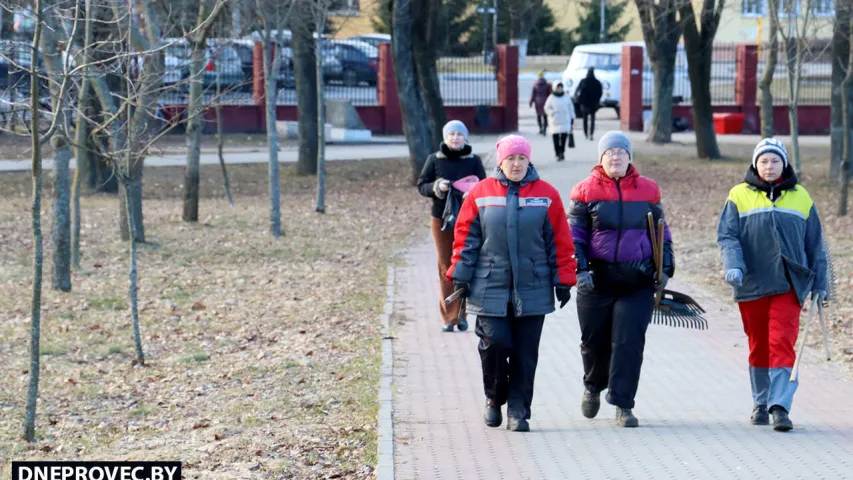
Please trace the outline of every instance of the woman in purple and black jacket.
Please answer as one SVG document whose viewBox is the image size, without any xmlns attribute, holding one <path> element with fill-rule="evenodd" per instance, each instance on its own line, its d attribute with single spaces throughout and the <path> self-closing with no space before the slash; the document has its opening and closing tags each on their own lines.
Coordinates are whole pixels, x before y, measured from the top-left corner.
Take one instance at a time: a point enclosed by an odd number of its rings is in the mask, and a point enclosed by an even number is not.
<svg viewBox="0 0 853 480">
<path fill-rule="evenodd" d="M 588 177 L 574 187 L 570 195 L 569 220 L 575 246 L 578 269 L 576 298 L 582 337 L 581 352 L 583 361 L 585 390 L 582 401 L 582 414 L 588 418 L 596 417 L 600 406 L 600 392 L 608 388 L 606 400 L 616 407 L 616 425 L 622 427 L 637 427 L 639 422 L 632 412 L 640 375 L 646 332 L 653 311 L 655 288 L 662 289 L 674 272 L 674 259 L 670 231 L 665 225 L 663 269 L 663 281 L 656 285 L 651 239 L 648 230 L 647 213 L 652 212 L 655 221 L 664 218 L 659 187 L 653 180 L 640 175 L 632 163 L 631 142 L 622 132 L 612 131 L 602 137 L 598 145 L 599 163 Z"/>
</svg>

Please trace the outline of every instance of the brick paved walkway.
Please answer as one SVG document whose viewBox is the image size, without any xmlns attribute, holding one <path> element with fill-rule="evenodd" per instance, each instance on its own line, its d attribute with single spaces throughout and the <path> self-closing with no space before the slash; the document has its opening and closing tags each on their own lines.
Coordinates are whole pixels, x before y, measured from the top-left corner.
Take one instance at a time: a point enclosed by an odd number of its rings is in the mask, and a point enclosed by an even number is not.
<svg viewBox="0 0 853 480">
<path fill-rule="evenodd" d="M 396 479 L 623 479 L 627 478 L 792 479 L 853 479 L 853 383 L 834 366 L 820 363 L 818 353 L 808 350 L 801 369 L 801 383 L 791 416 L 797 428 L 786 435 L 747 423 L 752 407 L 747 367 L 747 344 L 734 307 L 697 294 L 701 303 L 709 309 L 712 328 L 705 332 L 650 326 L 642 377 L 635 412 L 641 423 L 640 429 L 618 429 L 613 426 L 614 408 L 604 402 L 598 418 L 588 421 L 579 411 L 582 391 L 579 330 L 574 301 L 546 319 L 540 350 L 530 434 L 485 427 L 482 420 L 483 394 L 473 321 L 469 332 L 448 334 L 440 331 L 434 248 L 425 234 L 423 241 L 405 254 L 406 265 L 396 271 L 393 407 Z M 541 174 L 566 196 L 572 184 L 589 171 L 590 163 L 577 161 L 558 164 L 547 161 L 536 162 Z M 546 152 L 546 138 L 539 137 L 533 151 Z M 690 292 L 689 287 L 674 282 L 673 287 Z"/>
</svg>

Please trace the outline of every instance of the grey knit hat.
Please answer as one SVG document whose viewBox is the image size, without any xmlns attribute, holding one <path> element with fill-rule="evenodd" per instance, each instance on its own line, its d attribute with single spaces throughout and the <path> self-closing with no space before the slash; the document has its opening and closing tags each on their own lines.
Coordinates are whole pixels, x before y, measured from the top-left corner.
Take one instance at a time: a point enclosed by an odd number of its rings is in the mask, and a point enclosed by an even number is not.
<svg viewBox="0 0 853 480">
<path fill-rule="evenodd" d="M 772 138 L 765 138 L 759 142 L 754 150 L 752 158 L 752 166 L 757 169 L 757 158 L 766 153 L 773 153 L 779 156 L 782 160 L 784 169 L 788 166 L 787 151 L 783 143 L 776 139 Z"/>
<path fill-rule="evenodd" d="M 443 137 L 447 137 L 451 132 L 456 131 L 460 133 L 467 139 L 469 134 L 468 130 L 464 123 L 458 120 L 451 120 L 445 124 L 442 130 Z"/>
<path fill-rule="evenodd" d="M 627 151 L 630 159 L 633 159 L 632 147 L 630 139 L 621 131 L 610 131 L 601 137 L 598 143 L 599 164 L 601 162 L 601 158 L 608 149 L 615 148 L 621 148 Z"/>
</svg>

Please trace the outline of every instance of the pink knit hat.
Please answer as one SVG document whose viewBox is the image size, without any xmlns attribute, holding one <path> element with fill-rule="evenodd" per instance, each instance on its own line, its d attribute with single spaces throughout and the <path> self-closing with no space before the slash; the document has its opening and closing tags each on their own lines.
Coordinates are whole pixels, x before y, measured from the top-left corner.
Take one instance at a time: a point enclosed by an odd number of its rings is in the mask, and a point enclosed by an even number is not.
<svg viewBox="0 0 853 480">
<path fill-rule="evenodd" d="M 500 139 L 496 144 L 497 154 L 497 165 L 500 165 L 504 159 L 513 154 L 522 154 L 530 158 L 531 150 L 531 146 L 528 140 L 519 135 L 509 135 Z"/>
</svg>

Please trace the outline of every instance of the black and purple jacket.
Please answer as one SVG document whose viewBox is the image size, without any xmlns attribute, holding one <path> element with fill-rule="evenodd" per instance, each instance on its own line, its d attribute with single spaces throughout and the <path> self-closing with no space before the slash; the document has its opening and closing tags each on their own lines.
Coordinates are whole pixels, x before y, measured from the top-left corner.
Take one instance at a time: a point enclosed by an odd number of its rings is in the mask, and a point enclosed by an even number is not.
<svg viewBox="0 0 853 480">
<path fill-rule="evenodd" d="M 630 165 L 625 177 L 615 180 L 605 174 L 601 165 L 596 165 L 590 176 L 573 187 L 570 197 L 569 219 L 577 257 L 578 271 L 590 270 L 597 288 L 635 289 L 652 286 L 655 271 L 651 238 L 648 230 L 647 213 L 652 211 L 655 222 L 664 215 L 660 202 L 660 189 L 654 181 L 639 174 L 634 165 Z M 675 268 L 671 234 L 665 222 L 663 271 L 671 278 L 674 274 Z"/>
</svg>

